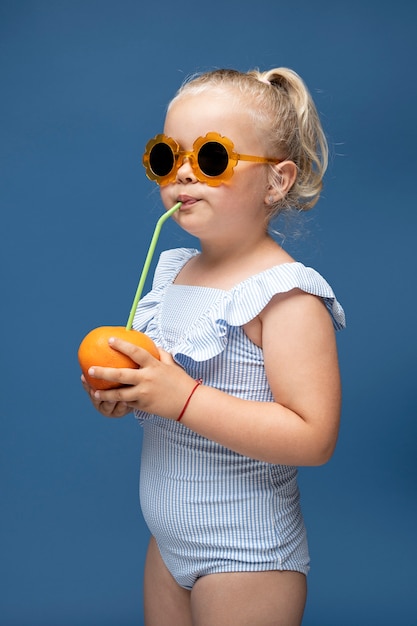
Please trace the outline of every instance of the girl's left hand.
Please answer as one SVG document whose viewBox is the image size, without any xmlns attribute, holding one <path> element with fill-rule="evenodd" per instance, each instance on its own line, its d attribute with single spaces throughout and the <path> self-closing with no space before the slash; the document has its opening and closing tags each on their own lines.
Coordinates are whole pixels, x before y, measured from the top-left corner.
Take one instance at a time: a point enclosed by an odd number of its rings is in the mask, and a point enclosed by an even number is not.
<svg viewBox="0 0 417 626">
<path fill-rule="evenodd" d="M 115 349 L 130 357 L 139 367 L 138 369 L 126 368 L 112 368 L 93 366 L 89 371 L 89 375 L 97 378 L 122 384 L 126 386 L 108 390 L 99 390 L 94 393 L 95 399 L 100 402 L 117 403 L 125 403 L 131 408 L 158 415 L 170 419 L 177 419 L 195 383 L 193 379 L 177 364 L 169 353 L 159 348 L 160 360 L 156 359 L 148 352 L 142 348 L 115 337 L 110 346 Z"/>
<path fill-rule="evenodd" d="M 117 418 L 123 417 L 132 411 L 130 407 L 123 402 L 112 402 L 102 401 L 95 397 L 95 391 L 87 382 L 83 374 L 81 377 L 81 382 L 93 405 L 100 413 L 106 417 Z"/>
</svg>

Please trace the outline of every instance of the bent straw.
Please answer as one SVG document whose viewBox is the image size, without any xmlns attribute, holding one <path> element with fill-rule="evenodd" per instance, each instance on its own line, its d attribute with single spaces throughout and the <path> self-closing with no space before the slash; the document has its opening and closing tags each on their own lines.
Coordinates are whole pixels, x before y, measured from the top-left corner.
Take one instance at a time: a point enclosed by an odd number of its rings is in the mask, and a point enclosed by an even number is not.
<svg viewBox="0 0 417 626">
<path fill-rule="evenodd" d="M 130 312 L 130 314 L 126 326 L 126 330 L 131 330 L 134 317 L 137 306 L 140 299 L 150 266 L 162 226 L 167 219 L 176 211 L 179 209 L 182 203 L 178 202 L 170 209 L 158 219 L 154 231 L 149 247 L 137 289 Z"/>
</svg>

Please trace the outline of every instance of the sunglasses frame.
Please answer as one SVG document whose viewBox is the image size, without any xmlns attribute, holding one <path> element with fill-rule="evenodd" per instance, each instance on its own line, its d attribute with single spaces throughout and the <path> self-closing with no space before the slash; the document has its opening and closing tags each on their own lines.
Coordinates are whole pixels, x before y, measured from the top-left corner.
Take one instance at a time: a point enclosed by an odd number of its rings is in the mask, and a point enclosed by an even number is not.
<svg viewBox="0 0 417 626">
<path fill-rule="evenodd" d="M 217 186 L 228 181 L 233 175 L 233 171 L 239 160 L 260 163 L 278 164 L 280 159 L 241 154 L 234 151 L 234 144 L 230 139 L 215 132 L 209 132 L 203 137 L 198 137 L 194 142 L 192 151 L 181 150 L 180 145 L 172 138 L 163 134 L 158 134 L 146 144 L 145 151 L 143 155 L 142 162 L 146 170 L 146 176 L 161 186 L 169 184 L 176 181 L 178 169 L 182 165 L 185 158 L 188 158 L 194 173 L 198 181 L 205 183 L 210 186 Z M 198 160 L 200 150 L 208 143 L 219 143 L 225 150 L 228 157 L 228 161 L 227 166 L 223 172 L 218 175 L 211 176 L 205 173 L 200 167 Z M 154 147 L 159 144 L 163 144 L 169 147 L 172 151 L 173 165 L 170 171 L 165 175 L 161 176 L 157 174 L 152 170 L 150 160 L 151 152 Z"/>
</svg>

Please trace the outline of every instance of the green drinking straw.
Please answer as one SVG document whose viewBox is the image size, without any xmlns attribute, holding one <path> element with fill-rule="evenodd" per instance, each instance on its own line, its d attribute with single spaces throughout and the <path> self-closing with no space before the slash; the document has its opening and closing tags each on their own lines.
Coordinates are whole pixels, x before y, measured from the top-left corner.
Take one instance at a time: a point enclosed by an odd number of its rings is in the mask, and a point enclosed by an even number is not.
<svg viewBox="0 0 417 626">
<path fill-rule="evenodd" d="M 167 219 L 180 208 L 182 203 L 178 202 L 170 209 L 158 219 L 154 231 L 149 247 L 135 296 L 130 312 L 126 327 L 126 330 L 131 330 L 134 317 L 138 302 L 139 302 L 147 276 L 152 259 L 162 226 Z"/>
</svg>

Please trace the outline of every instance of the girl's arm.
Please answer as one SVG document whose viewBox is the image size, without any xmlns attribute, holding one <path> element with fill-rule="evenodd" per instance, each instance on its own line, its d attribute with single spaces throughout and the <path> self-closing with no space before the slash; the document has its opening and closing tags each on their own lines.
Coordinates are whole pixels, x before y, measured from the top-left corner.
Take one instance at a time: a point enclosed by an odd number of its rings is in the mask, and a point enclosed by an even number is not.
<svg viewBox="0 0 417 626">
<path fill-rule="evenodd" d="M 184 424 L 203 435 L 245 455 L 269 462 L 292 465 L 321 465 L 329 460 L 335 448 L 339 425 L 341 398 L 341 389 L 335 335 L 330 316 L 321 300 L 313 296 L 294 290 L 288 294 L 276 296 L 260 315 L 262 326 L 262 340 L 266 372 L 275 402 L 269 403 L 244 401 L 207 387 L 197 389 L 183 418 Z"/>
<path fill-rule="evenodd" d="M 335 336 L 330 316 L 321 299 L 297 290 L 275 296 L 260 315 L 266 374 L 274 397 L 275 402 L 259 402 L 240 399 L 213 388 L 202 385 L 196 389 L 182 418 L 182 423 L 192 430 L 241 454 L 272 463 L 294 465 L 319 465 L 328 461 L 336 445 L 339 423 L 341 396 L 340 381 Z M 133 407 L 173 419 L 178 417 L 196 382 L 165 353 L 161 352 L 161 362 L 142 350 L 117 339 L 112 346 L 130 355 L 142 368 L 138 370 L 116 370 L 109 368 L 95 368 L 97 377 L 128 383 L 133 386 L 109 391 L 96 392 L 96 400 L 113 402 L 122 401 Z"/>
</svg>

